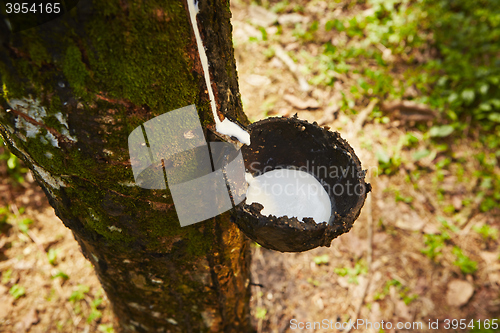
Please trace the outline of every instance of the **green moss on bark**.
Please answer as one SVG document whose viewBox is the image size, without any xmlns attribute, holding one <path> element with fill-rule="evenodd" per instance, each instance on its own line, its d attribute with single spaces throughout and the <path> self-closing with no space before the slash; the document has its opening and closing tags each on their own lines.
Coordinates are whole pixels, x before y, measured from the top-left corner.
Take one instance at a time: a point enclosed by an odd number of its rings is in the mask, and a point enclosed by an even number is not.
<svg viewBox="0 0 500 333">
<path fill-rule="evenodd" d="M 17 84 L 19 79 L 8 80 L 9 76 L 14 75 L 25 77 L 49 114 L 44 119 L 44 124 L 60 133 L 65 129 L 55 116 L 56 112 L 69 113 L 70 128 L 80 125 L 70 122 L 84 122 L 105 116 L 107 110 L 114 108 L 113 120 L 121 119 L 121 123 L 113 126 L 92 124 L 87 126 L 103 126 L 102 130 L 94 145 L 82 147 L 69 141 L 60 148 L 42 142 L 40 137 L 46 134 L 48 130 L 42 129 L 36 138 L 28 138 L 28 142 L 16 142 L 28 146 L 34 160 L 54 175 L 66 175 L 65 181 L 69 189 L 78 188 L 73 176 L 116 191 L 124 191 L 120 182 L 134 182 L 128 161 L 128 153 L 123 146 L 130 131 L 149 118 L 196 102 L 204 126 L 213 123 L 209 101 L 199 101 L 198 78 L 191 70 L 194 66 L 187 53 L 193 42 L 189 23 L 183 3 L 166 3 L 162 1 L 153 1 L 145 3 L 133 3 L 126 9 L 119 0 L 105 3 L 95 3 L 95 14 L 90 21 L 83 28 L 69 26 L 63 35 L 57 36 L 60 30 L 47 28 L 53 35 L 49 38 L 60 40 L 59 45 L 49 53 L 42 42 L 33 40 L 31 35 L 22 33 L 16 47 L 23 56 L 16 60 L 9 69 L 2 72 L 2 81 L 6 88 L 4 92 L 6 99 L 26 97 L 29 93 Z M 161 211 L 150 217 L 163 222 L 145 225 L 145 232 L 153 231 L 151 235 L 153 239 L 181 234 L 175 214 L 170 213 L 166 220 Z M 88 218 L 90 228 L 112 243 L 126 242 L 130 240 L 106 229 L 111 225 Z M 76 101 L 63 108 L 64 98 L 57 88 L 58 82 L 53 78 L 54 68 L 62 73 Z M 104 149 L 120 156 L 122 163 L 95 163 L 96 154 L 106 161 Z M 95 205 L 102 199 L 91 194 L 80 196 L 83 205 Z M 193 254 L 203 253 L 207 247 L 200 240 L 189 252 Z M 89 141 L 84 132 L 76 132 L 78 141 Z M 164 204 L 171 205 L 172 201 L 168 191 L 163 191 L 165 197 Z M 200 239 L 199 232 L 192 230 L 186 237 Z M 134 110 L 145 107 L 148 112 L 146 118 Z M 158 197 L 148 192 L 144 199 L 158 201 Z M 126 188 L 132 196 L 142 191 L 132 188 Z M 167 24 L 170 34 L 158 34 Z M 99 95 L 119 103 L 103 101 Z M 108 24 L 110 18 L 120 24 Z M 63 55 L 59 58 L 53 54 L 58 51 Z M 45 36 L 50 33 L 40 34 L 36 33 L 32 36 Z M 89 212 L 78 212 L 88 217 Z M 161 250 L 155 246 L 152 242 L 153 250 Z M 92 112 L 92 117 L 84 116 Z M 81 45 L 86 51 L 82 52 Z"/>
<path fill-rule="evenodd" d="M 83 96 L 87 95 L 85 87 L 87 86 L 87 79 L 89 75 L 85 66 L 82 60 L 82 54 L 80 50 L 74 45 L 69 45 L 66 50 L 62 66 L 62 70 L 67 80 L 74 92 L 78 96 Z"/>
<path fill-rule="evenodd" d="M 95 51 L 88 54 L 89 62 L 93 70 L 95 80 L 103 91 L 108 91 L 110 97 L 123 99 L 131 102 L 136 105 L 148 105 L 153 115 L 158 115 L 197 101 L 198 92 L 196 88 L 197 84 L 189 70 L 194 66 L 187 59 L 186 49 L 191 42 L 191 38 L 186 20 L 184 8 L 180 2 L 149 1 L 140 5 L 134 4 L 124 12 L 123 8 L 116 9 L 108 4 L 104 5 L 103 12 L 114 12 L 118 21 L 129 29 L 123 30 L 119 25 L 110 26 L 101 18 L 96 18 L 88 27 L 88 40 L 84 41 Z M 166 24 L 172 33 L 166 34 L 157 34 Z M 120 2 L 115 2 L 118 7 Z"/>
</svg>

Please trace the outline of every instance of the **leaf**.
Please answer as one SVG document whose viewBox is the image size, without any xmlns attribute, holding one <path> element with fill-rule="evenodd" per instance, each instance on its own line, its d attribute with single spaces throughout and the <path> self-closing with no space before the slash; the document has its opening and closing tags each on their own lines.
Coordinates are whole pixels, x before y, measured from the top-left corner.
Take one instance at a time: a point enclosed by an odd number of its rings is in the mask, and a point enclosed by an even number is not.
<svg viewBox="0 0 500 333">
<path fill-rule="evenodd" d="M 325 26 L 325 30 L 328 31 L 332 30 L 334 28 L 338 31 L 340 32 L 345 30 L 345 26 L 344 26 L 343 22 L 337 19 L 333 19 L 335 20 L 330 20 L 326 22 Z"/>
<path fill-rule="evenodd" d="M 257 307 L 256 310 L 256 318 L 261 319 L 265 319 L 267 312 L 267 310 L 265 308 L 261 307 Z"/>
<path fill-rule="evenodd" d="M 500 122 L 500 113 L 492 113 L 488 115 L 488 119 L 494 122 Z"/>
<path fill-rule="evenodd" d="M 390 159 L 390 157 L 382 150 L 380 150 L 376 152 L 376 156 L 379 163 L 381 163 L 385 164 L 389 163 Z"/>
<path fill-rule="evenodd" d="M 464 274 L 472 274 L 476 272 L 477 270 L 477 262 L 476 262 L 472 260 L 467 256 L 463 254 L 461 249 L 457 246 L 455 246 L 452 251 L 452 252 L 457 258 L 457 259 L 453 264 L 459 267 Z"/>
<path fill-rule="evenodd" d="M 114 330 L 111 324 L 100 324 L 98 327 L 98 331 L 100 332 L 107 333 L 114 333 Z"/>
<path fill-rule="evenodd" d="M 267 41 L 268 37 L 266 29 L 264 27 L 260 27 L 258 28 L 262 35 L 262 39 L 263 41 Z"/>
<path fill-rule="evenodd" d="M 69 276 L 65 273 L 61 271 L 58 271 L 57 273 L 52 276 L 52 279 L 58 278 L 59 277 L 63 279 L 64 280 L 70 279 L 69 278 Z"/>
<path fill-rule="evenodd" d="M 335 24 L 335 22 L 331 20 L 330 20 L 326 22 L 325 26 L 325 30 L 328 31 L 332 30 L 334 28 Z"/>
<path fill-rule="evenodd" d="M 307 282 L 315 286 L 316 287 L 318 287 L 320 284 L 320 282 L 310 277 L 308 279 L 307 277 Z"/>
<path fill-rule="evenodd" d="M 11 170 L 15 169 L 18 163 L 17 161 L 17 157 L 15 155 L 11 154 L 7 162 L 7 165 L 10 170 Z"/>
<path fill-rule="evenodd" d="M 25 295 L 25 288 L 16 284 L 15 284 L 10 288 L 9 292 L 16 300 L 21 297 Z"/>
<path fill-rule="evenodd" d="M 418 161 L 430 155 L 431 152 L 427 149 L 423 149 L 423 150 L 416 151 L 412 156 L 414 160 L 414 161 Z"/>
<path fill-rule="evenodd" d="M 334 271 L 337 275 L 342 276 L 342 277 L 347 275 L 349 272 L 350 271 L 346 268 L 335 268 Z"/>
<path fill-rule="evenodd" d="M 430 129 L 429 133 L 431 137 L 445 137 L 451 134 L 454 130 L 453 126 L 449 125 L 445 125 L 441 126 L 434 126 Z"/>
<path fill-rule="evenodd" d="M 470 89 L 466 89 L 462 91 L 461 96 L 465 103 L 468 104 L 472 103 L 475 97 L 475 93 L 474 90 Z"/>
<path fill-rule="evenodd" d="M 33 220 L 32 220 L 28 218 L 25 218 L 19 222 L 18 225 L 19 229 L 24 233 L 27 233 L 29 228 L 29 225 L 33 223 Z"/>
<path fill-rule="evenodd" d="M 487 83 L 483 83 L 480 87 L 479 89 L 480 93 L 484 95 L 487 94 L 487 93 L 489 89 L 489 85 Z"/>
<path fill-rule="evenodd" d="M 1 283 L 3 284 L 7 284 L 10 280 L 12 276 L 12 269 L 8 269 L 2 273 L 2 278 Z"/>
<path fill-rule="evenodd" d="M 318 30 L 319 26 L 319 22 L 316 20 L 314 21 L 313 21 L 308 30 L 310 32 L 316 32 Z"/>
<path fill-rule="evenodd" d="M 487 103 L 484 103 L 484 102 L 479 105 L 479 109 L 482 111 L 491 111 L 492 109 L 491 105 Z"/>
<path fill-rule="evenodd" d="M 87 323 L 91 323 L 93 321 L 98 319 L 102 317 L 102 312 L 96 309 L 97 308 L 92 308 L 90 313 L 87 319 Z"/>
<path fill-rule="evenodd" d="M 445 86 L 448 80 L 448 77 L 447 76 L 443 76 L 438 79 L 437 84 L 439 86 Z"/>
<path fill-rule="evenodd" d="M 84 295 L 90 291 L 89 287 L 85 285 L 78 285 L 77 290 L 73 291 L 68 300 L 73 303 L 81 300 L 86 296 Z"/>
<path fill-rule="evenodd" d="M 451 93 L 453 94 L 450 94 L 448 98 L 448 102 L 451 104 L 452 103 L 458 99 L 458 95 L 455 93 Z"/>
<path fill-rule="evenodd" d="M 102 303 L 103 302 L 103 298 L 98 298 L 94 300 L 91 303 L 91 307 L 95 308 L 99 307 Z"/>
<path fill-rule="evenodd" d="M 314 257 L 313 260 L 316 265 L 328 264 L 329 262 L 329 258 L 328 254 L 324 254 L 324 255 Z"/>
<path fill-rule="evenodd" d="M 47 254 L 48 260 L 51 265 L 55 266 L 57 257 L 57 255 L 59 251 L 54 249 L 49 249 L 48 253 Z"/>
<path fill-rule="evenodd" d="M 405 136 L 405 143 L 403 143 L 407 146 L 412 146 L 414 144 L 418 143 L 419 140 L 415 135 L 411 133 L 407 133 Z"/>
<path fill-rule="evenodd" d="M 495 108 L 500 109 L 500 99 L 491 99 L 490 98 L 489 103 L 492 104 Z"/>
</svg>

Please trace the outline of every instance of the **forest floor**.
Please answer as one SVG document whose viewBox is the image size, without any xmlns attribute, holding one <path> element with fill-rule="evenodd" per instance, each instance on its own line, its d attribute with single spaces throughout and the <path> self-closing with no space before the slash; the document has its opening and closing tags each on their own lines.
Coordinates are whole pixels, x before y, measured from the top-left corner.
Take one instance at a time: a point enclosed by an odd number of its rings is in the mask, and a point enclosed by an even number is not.
<svg viewBox="0 0 500 333">
<path fill-rule="evenodd" d="M 424 106 L 412 107 L 410 114 L 401 102 L 357 93 L 351 86 L 360 79 L 353 73 L 336 73 L 334 82 L 326 85 L 314 80 L 321 76 L 314 68 L 314 59 L 321 59 L 325 41 L 346 38 L 342 33 L 335 36 L 321 28 L 311 29 L 317 21 L 320 28 L 335 17 L 348 16 L 366 9 L 354 6 L 331 10 L 326 2 L 303 3 L 298 10 L 286 10 L 296 3 L 278 2 L 286 9 L 272 10 L 246 4 L 238 1 L 232 3 L 235 48 L 241 93 L 246 114 L 254 121 L 270 116 L 291 116 L 296 113 L 299 118 L 317 122 L 339 132 L 353 147 L 367 172 L 367 180 L 373 187 L 359 218 L 350 232 L 334 240 L 330 248 L 319 248 L 302 253 L 278 253 L 253 244 L 252 278 L 253 282 L 252 315 L 256 329 L 260 332 L 494 332 L 478 329 L 500 317 L 499 207 L 484 207 L 488 178 L 480 172 L 489 159 L 487 148 L 477 144 L 475 129 L 468 128 L 461 136 L 429 135 L 424 129 L 441 123 L 440 115 Z M 20 184 L 6 163 L 0 161 L 0 208 L 0 297 L 0 332 L 113 332 L 110 307 L 90 264 L 82 255 L 71 233 L 54 214 L 43 193 L 28 173 Z M 335 329 L 335 322 L 344 323 L 357 319 L 372 323 L 375 328 Z M 324 322 L 330 327 L 294 329 L 293 323 Z M 418 97 L 419 90 L 411 86 L 407 89 L 409 96 Z M 489 162 L 490 171 L 499 174 L 497 161 Z M 386 52 L 386 61 L 391 61 L 391 52 Z M 375 329 L 383 320 L 383 330 Z M 395 70 L 394 81 L 401 79 Z M 397 329 L 398 322 L 407 328 Z"/>
</svg>

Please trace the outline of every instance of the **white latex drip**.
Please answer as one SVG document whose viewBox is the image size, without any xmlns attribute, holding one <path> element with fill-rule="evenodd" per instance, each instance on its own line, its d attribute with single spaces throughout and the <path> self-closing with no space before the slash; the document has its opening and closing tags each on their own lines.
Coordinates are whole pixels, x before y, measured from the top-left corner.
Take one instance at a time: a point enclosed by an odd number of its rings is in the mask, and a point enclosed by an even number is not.
<svg viewBox="0 0 500 333">
<path fill-rule="evenodd" d="M 262 204 L 264 207 L 260 214 L 265 215 L 296 217 L 299 221 L 306 217 L 313 218 L 316 223 L 328 222 L 331 215 L 331 204 L 329 196 L 323 187 L 315 177 L 304 171 L 284 169 L 277 169 L 265 173 L 254 178 L 250 173 L 246 173 L 246 180 L 249 185 L 246 197 L 246 203 L 250 204 L 254 202 Z"/>
<path fill-rule="evenodd" d="M 213 91 L 208 66 L 209 68 L 208 60 L 199 31 L 197 20 L 197 15 L 199 12 L 198 4 L 193 1 L 195 0 L 188 0 L 188 8 L 190 15 L 191 22 L 194 32 L 200 57 L 210 101 L 213 114 L 216 125 L 216 131 L 222 134 L 235 137 L 241 142 L 250 146 L 250 135 L 240 127 L 226 118 L 221 122 L 217 113 L 217 108 Z"/>
</svg>

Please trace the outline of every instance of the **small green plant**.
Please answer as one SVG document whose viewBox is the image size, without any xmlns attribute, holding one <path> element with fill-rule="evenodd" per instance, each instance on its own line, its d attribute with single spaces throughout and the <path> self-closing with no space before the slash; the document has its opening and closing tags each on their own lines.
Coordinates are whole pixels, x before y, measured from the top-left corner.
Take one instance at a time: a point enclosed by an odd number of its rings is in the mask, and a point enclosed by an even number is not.
<svg viewBox="0 0 500 333">
<path fill-rule="evenodd" d="M 344 31 L 345 29 L 345 27 L 342 21 L 338 19 L 333 19 L 335 20 L 330 20 L 325 23 L 325 30 L 328 31 L 334 29 L 340 32 Z"/>
<path fill-rule="evenodd" d="M 68 280 L 69 278 L 69 276 L 65 273 L 61 271 L 58 271 L 56 274 L 52 275 L 51 279 L 60 278 L 64 280 Z"/>
<path fill-rule="evenodd" d="M 319 256 L 315 256 L 313 259 L 314 263 L 317 265 L 321 265 L 328 264 L 329 262 L 329 258 L 328 254 L 326 254 Z"/>
<path fill-rule="evenodd" d="M 395 190 L 395 201 L 398 202 L 403 202 L 409 204 L 411 204 L 413 201 L 413 197 L 405 196 L 401 195 L 399 190 Z"/>
<path fill-rule="evenodd" d="M 445 241 L 450 239 L 450 237 L 445 231 L 441 234 L 424 234 L 424 244 L 427 246 L 423 249 L 421 249 L 421 252 L 434 262 L 436 260 L 437 256 L 441 254 L 441 250 L 445 245 Z"/>
<path fill-rule="evenodd" d="M 51 288 L 47 296 L 46 295 L 46 300 L 50 302 L 51 301 L 57 298 L 57 294 L 55 289 L 53 288 Z"/>
<path fill-rule="evenodd" d="M 408 305 L 415 300 L 418 299 L 418 295 L 416 294 L 409 295 L 405 294 L 400 294 L 401 297 L 403 301 L 406 305 Z"/>
<path fill-rule="evenodd" d="M 493 198 L 489 196 L 484 198 L 484 199 L 481 203 L 480 208 L 482 212 L 487 212 L 493 209 L 494 208 L 498 207 L 498 203 L 500 200 L 500 193 L 496 193 Z"/>
<path fill-rule="evenodd" d="M 98 319 L 101 318 L 102 314 L 102 313 L 98 308 L 102 302 L 103 300 L 103 298 L 99 297 L 95 299 L 90 303 L 90 305 L 91 311 L 87 319 L 87 322 L 90 323 L 93 321 Z"/>
<path fill-rule="evenodd" d="M 340 276 L 347 276 L 349 277 L 348 281 L 349 283 L 358 284 L 358 281 L 357 276 L 367 274 L 368 270 L 366 263 L 361 260 L 357 262 L 356 263 L 354 267 L 355 268 L 335 268 L 333 272 Z"/>
<path fill-rule="evenodd" d="M 463 254 L 461 249 L 457 246 L 455 246 L 452 251 L 452 252 L 457 258 L 457 259 L 454 263 L 454 265 L 458 266 L 464 274 L 474 274 L 477 270 L 477 262 L 472 260 L 467 256 Z"/>
<path fill-rule="evenodd" d="M 267 32 L 265 28 L 260 26 L 259 28 L 258 26 L 259 31 L 260 31 L 262 36 L 261 37 L 262 41 L 267 41 L 268 37 Z"/>
<path fill-rule="evenodd" d="M 3 225 L 7 223 L 8 223 L 8 219 L 10 214 L 9 213 L 8 207 L 0 207 L 0 230 L 2 230 Z"/>
<path fill-rule="evenodd" d="M 441 231 L 442 230 L 443 233 L 447 233 L 447 230 L 455 233 L 459 232 L 459 228 L 452 224 L 447 221 L 447 220 L 440 216 L 438 216 L 437 219 L 442 225 Z M 449 235 L 447 234 L 444 236 L 449 238 Z"/>
<path fill-rule="evenodd" d="M 430 155 L 431 155 L 431 151 L 427 149 L 423 149 L 421 150 L 415 151 L 412 155 L 413 160 L 416 162 L 417 162 L 422 159 Z"/>
<path fill-rule="evenodd" d="M 450 125 L 442 125 L 440 126 L 434 126 L 430 128 L 429 132 L 429 136 L 432 137 L 439 137 L 441 138 L 446 137 L 453 133 L 454 129 L 454 127 Z"/>
<path fill-rule="evenodd" d="M 285 12 L 290 3 L 288 0 L 283 0 L 279 2 L 278 2 L 271 7 L 271 11 L 275 12 L 276 13 L 281 13 Z"/>
<path fill-rule="evenodd" d="M 256 310 L 256 318 L 264 320 L 265 319 L 267 314 L 267 310 L 265 308 L 261 307 L 257 307 Z"/>
<path fill-rule="evenodd" d="M 383 299 L 389 294 L 390 288 L 392 286 L 399 287 L 403 286 L 402 285 L 398 280 L 394 279 L 391 280 L 386 282 L 386 283 L 382 291 L 383 292 L 379 292 L 374 295 L 374 300 L 378 300 Z"/>
<path fill-rule="evenodd" d="M 498 238 L 498 229 L 497 229 L 486 224 L 485 224 L 480 227 L 476 226 L 473 227 L 473 230 L 480 234 L 483 238 L 485 240 L 497 240 Z"/>
<path fill-rule="evenodd" d="M 29 227 L 33 222 L 33 220 L 28 218 L 23 218 L 18 222 L 18 226 L 21 231 L 26 234 L 28 232 L 29 228 Z"/>
<path fill-rule="evenodd" d="M 0 161 L 2 160 L 6 161 L 7 169 L 9 175 L 15 182 L 20 183 L 24 182 L 24 176 L 28 171 L 28 169 L 24 167 L 21 161 L 13 154 L 9 152 L 6 148 L 2 138 L 0 137 Z M 1 147 L 2 145 L 5 147 Z"/>
<path fill-rule="evenodd" d="M 349 269 L 347 268 L 335 268 L 334 270 L 334 274 L 335 273 L 340 276 L 342 277 L 346 276 L 349 272 Z"/>
<path fill-rule="evenodd" d="M 251 245 L 256 248 L 260 248 L 262 246 L 256 242 L 252 242 Z"/>
<path fill-rule="evenodd" d="M 3 284 L 7 284 L 10 280 L 11 279 L 13 270 L 11 269 L 9 269 L 2 273 L 2 278 L 1 283 Z"/>
<path fill-rule="evenodd" d="M 413 301 L 419 297 L 415 294 L 409 295 L 409 288 L 406 287 L 401 284 L 401 282 L 395 279 L 386 282 L 385 286 L 381 292 L 375 293 L 374 298 L 374 300 L 379 300 L 384 299 L 389 293 L 391 285 L 392 286 L 394 286 L 399 293 L 400 298 L 401 298 L 406 305 L 408 305 Z"/>
<path fill-rule="evenodd" d="M 410 132 L 411 133 L 406 133 L 403 138 L 404 141 L 403 144 L 405 147 L 412 148 L 416 146 L 418 144 L 419 140 L 417 136 Z"/>
<path fill-rule="evenodd" d="M 80 302 L 82 300 L 85 298 L 85 294 L 87 294 L 90 290 L 88 286 L 79 284 L 81 285 L 78 285 L 76 290 L 74 290 L 68 299 L 72 304 L 73 302 L 73 310 L 75 314 L 79 314 L 82 313 L 82 308 Z"/>
<path fill-rule="evenodd" d="M 114 333 L 114 330 L 112 325 L 110 324 L 100 324 L 98 327 L 98 331 L 104 333 Z"/>
<path fill-rule="evenodd" d="M 70 302 L 75 303 L 83 299 L 84 299 L 86 292 L 87 294 L 90 290 L 90 288 L 88 286 L 79 284 L 81 285 L 78 285 L 76 290 L 74 290 L 68 299 Z"/>
<path fill-rule="evenodd" d="M 10 288 L 9 292 L 16 300 L 25 295 L 25 288 L 17 284 L 15 284 Z"/>
<path fill-rule="evenodd" d="M 316 287 L 317 287 L 321 284 L 320 283 L 319 281 L 314 279 L 310 277 L 308 279 L 307 277 L 307 282 L 311 284 Z"/>
<path fill-rule="evenodd" d="M 276 52 L 274 47 L 271 46 L 269 47 L 263 51 L 263 55 L 268 59 L 272 59 L 275 56 Z"/>
<path fill-rule="evenodd" d="M 395 174 L 399 169 L 401 165 L 401 158 L 399 154 L 395 154 L 392 156 L 387 155 L 387 154 L 384 150 L 380 150 L 376 152 L 376 156 L 379 164 L 380 172 L 388 175 Z"/>
<path fill-rule="evenodd" d="M 56 327 L 58 331 L 62 331 L 64 327 L 64 325 L 63 321 L 59 321 L 56 323 Z"/>
<path fill-rule="evenodd" d="M 52 266 L 56 266 L 57 256 L 60 251 L 52 248 L 47 252 L 47 257 L 49 262 Z"/>
</svg>

